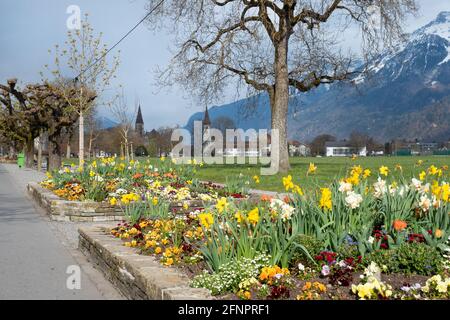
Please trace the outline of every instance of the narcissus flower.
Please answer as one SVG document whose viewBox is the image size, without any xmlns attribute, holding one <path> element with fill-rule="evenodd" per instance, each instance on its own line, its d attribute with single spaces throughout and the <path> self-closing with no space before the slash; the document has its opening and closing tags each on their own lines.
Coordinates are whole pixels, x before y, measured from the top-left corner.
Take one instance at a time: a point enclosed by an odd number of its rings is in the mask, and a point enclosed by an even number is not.
<svg viewBox="0 0 450 320">
<path fill-rule="evenodd" d="M 310 163 L 309 166 L 307 174 L 313 174 L 317 171 L 317 167 L 314 163 Z"/>
<path fill-rule="evenodd" d="M 426 173 L 427 172 L 423 171 L 419 174 L 419 179 L 422 181 L 424 181 L 426 177 Z"/>
<path fill-rule="evenodd" d="M 255 225 L 259 222 L 259 217 L 260 219 L 259 212 L 259 208 L 255 208 L 248 213 L 248 217 L 247 217 L 249 222 Z"/>
<path fill-rule="evenodd" d="M 327 210 L 331 210 L 332 208 L 332 193 L 330 189 L 328 188 L 322 188 L 321 191 L 321 198 L 319 202 L 319 205 L 322 209 Z"/>
<path fill-rule="evenodd" d="M 202 213 L 198 215 L 199 220 L 201 225 L 208 229 L 214 222 L 214 218 L 212 214 L 210 213 Z"/>
<path fill-rule="evenodd" d="M 367 178 L 371 176 L 371 171 L 369 169 L 365 169 L 363 173 L 363 178 Z"/>
<path fill-rule="evenodd" d="M 385 166 L 381 166 L 379 169 L 380 174 L 386 176 L 388 176 L 389 172 L 389 168 Z"/>
<path fill-rule="evenodd" d="M 286 191 L 288 191 L 294 188 L 294 184 L 292 180 L 292 176 L 290 175 L 286 176 L 288 177 L 283 177 L 282 181 Z"/>
<path fill-rule="evenodd" d="M 224 197 L 223 197 L 217 201 L 216 208 L 219 212 L 220 213 L 222 213 L 228 206 L 227 199 Z"/>
<path fill-rule="evenodd" d="M 117 203 L 117 199 L 115 198 L 111 198 L 110 201 L 110 205 L 115 206 Z"/>
</svg>

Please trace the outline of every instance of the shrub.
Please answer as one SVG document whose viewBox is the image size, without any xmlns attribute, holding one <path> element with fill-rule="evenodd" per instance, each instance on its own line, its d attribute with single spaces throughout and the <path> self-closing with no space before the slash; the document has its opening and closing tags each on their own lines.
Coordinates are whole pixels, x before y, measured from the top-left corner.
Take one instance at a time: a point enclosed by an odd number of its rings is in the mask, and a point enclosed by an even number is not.
<svg viewBox="0 0 450 320">
<path fill-rule="evenodd" d="M 399 269 L 399 265 L 398 261 L 396 257 L 396 250 L 376 250 L 378 251 L 374 251 L 365 257 L 367 258 L 363 259 L 365 260 L 367 265 L 373 262 L 375 263 L 382 268 L 384 272 L 389 273 L 395 272 Z"/>
<path fill-rule="evenodd" d="M 325 246 L 324 242 L 312 236 L 300 235 L 295 239 L 294 243 L 301 245 L 306 249 L 310 256 L 314 257 L 320 254 L 324 250 Z M 294 266 L 299 262 L 305 263 L 310 266 L 312 263 L 311 259 L 305 254 L 305 251 L 299 248 L 294 251 L 291 262 Z"/>
<path fill-rule="evenodd" d="M 204 273 L 195 277 L 191 285 L 196 288 L 205 288 L 210 290 L 212 295 L 218 295 L 230 292 L 235 292 L 239 290 L 239 284 L 245 280 L 256 278 L 259 274 L 262 267 L 269 265 L 270 258 L 265 255 L 259 255 L 254 259 L 242 258 L 234 260 L 228 263 L 221 265 L 217 273 L 211 274 L 205 271 Z"/>
<path fill-rule="evenodd" d="M 395 249 L 387 250 L 380 250 L 373 252 L 367 257 L 367 261 L 372 261 L 383 267 L 383 270 L 388 273 L 416 274 L 428 276 L 440 273 L 443 269 L 443 258 L 438 250 L 423 243 L 404 243 Z"/>
<path fill-rule="evenodd" d="M 423 243 L 415 243 L 407 244 L 407 243 L 401 245 L 397 250 L 396 256 L 398 263 L 398 267 L 400 272 L 408 274 L 416 274 L 429 276 L 440 273 L 443 269 L 442 257 L 438 250 Z"/>
</svg>

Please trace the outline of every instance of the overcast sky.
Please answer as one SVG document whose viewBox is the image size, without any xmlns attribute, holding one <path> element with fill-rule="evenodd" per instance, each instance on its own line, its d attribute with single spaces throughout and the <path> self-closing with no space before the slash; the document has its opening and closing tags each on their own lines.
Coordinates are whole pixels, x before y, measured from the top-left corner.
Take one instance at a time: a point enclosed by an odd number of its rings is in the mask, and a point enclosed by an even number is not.
<svg viewBox="0 0 450 320">
<path fill-rule="evenodd" d="M 24 83 L 40 80 L 39 72 L 44 70 L 43 65 L 53 62 L 48 50 L 58 43 L 63 45 L 67 30 L 66 21 L 69 16 L 66 12 L 69 5 L 78 5 L 83 13 L 89 13 L 91 22 L 96 32 L 102 31 L 104 35 L 104 42 L 111 45 L 118 40 L 145 15 L 145 0 L 18 0 L 0 0 L 0 11 L 3 15 L 0 19 L 0 80 L 3 84 L 8 78 L 16 77 Z M 162 126 L 178 124 L 184 125 L 192 113 L 202 110 L 204 106 L 196 105 L 195 100 L 180 89 L 164 90 L 159 93 L 154 83 L 154 71 L 157 66 L 166 66 L 170 59 L 170 36 L 163 33 L 155 34 L 144 25 L 142 25 L 120 45 L 121 55 L 121 64 L 118 73 L 119 84 L 123 84 L 129 105 L 133 105 L 136 98 L 141 101 L 146 130 Z M 440 11 L 450 10 L 450 0 L 417 0 L 421 6 L 419 17 L 410 19 L 407 24 L 407 31 L 412 31 L 434 19 Z M 224 99 L 223 103 L 232 102 L 234 95 Z"/>
</svg>

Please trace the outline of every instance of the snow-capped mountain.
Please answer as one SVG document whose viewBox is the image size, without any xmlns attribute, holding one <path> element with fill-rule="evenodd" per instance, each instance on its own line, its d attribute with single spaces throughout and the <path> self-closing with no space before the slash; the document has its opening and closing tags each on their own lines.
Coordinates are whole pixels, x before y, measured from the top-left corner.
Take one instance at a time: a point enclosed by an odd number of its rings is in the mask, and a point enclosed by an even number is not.
<svg viewBox="0 0 450 320">
<path fill-rule="evenodd" d="M 321 87 L 306 94 L 302 94 L 291 99 L 289 121 L 289 132 L 292 138 L 308 140 L 319 134 L 327 133 L 346 138 L 354 130 L 365 132 L 382 140 L 397 138 L 432 140 L 450 139 L 450 12 L 442 12 L 430 23 L 412 33 L 407 41 L 391 52 L 385 53 L 368 66 L 369 75 L 363 74 L 355 78 L 352 84 L 336 84 L 327 88 Z M 252 112 L 245 112 L 247 100 L 239 101 L 225 106 L 215 107 L 210 110 L 210 116 L 213 120 L 218 117 L 227 116 L 235 121 L 236 126 L 243 128 L 267 128 L 270 123 L 270 110 L 268 100 L 264 94 L 255 100 L 258 108 L 252 107 Z M 190 118 L 188 126 L 194 121 L 202 118 L 202 113 L 197 113 Z"/>
</svg>

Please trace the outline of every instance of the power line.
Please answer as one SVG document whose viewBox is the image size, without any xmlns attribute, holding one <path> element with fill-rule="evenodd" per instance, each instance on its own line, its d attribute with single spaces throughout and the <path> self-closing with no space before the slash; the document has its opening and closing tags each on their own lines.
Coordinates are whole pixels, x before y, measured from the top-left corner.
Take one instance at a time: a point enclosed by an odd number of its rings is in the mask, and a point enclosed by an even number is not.
<svg viewBox="0 0 450 320">
<path fill-rule="evenodd" d="M 150 10 L 148 14 L 143 18 L 130 30 L 117 42 L 100 57 L 98 58 L 90 65 L 77 76 L 74 79 L 75 82 L 77 82 L 79 77 L 81 76 L 88 71 L 96 64 L 99 62 L 114 49 L 124 40 L 139 26 L 155 11 L 162 5 L 165 0 L 161 0 L 154 8 Z"/>
</svg>

